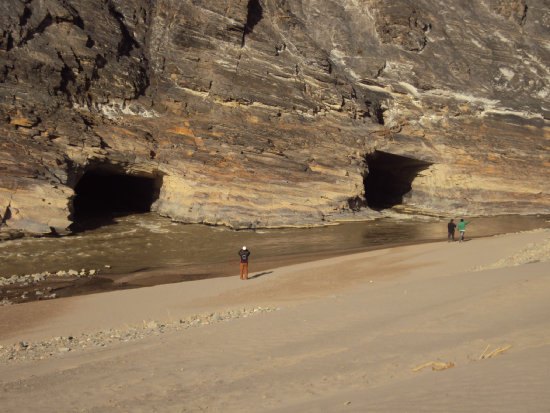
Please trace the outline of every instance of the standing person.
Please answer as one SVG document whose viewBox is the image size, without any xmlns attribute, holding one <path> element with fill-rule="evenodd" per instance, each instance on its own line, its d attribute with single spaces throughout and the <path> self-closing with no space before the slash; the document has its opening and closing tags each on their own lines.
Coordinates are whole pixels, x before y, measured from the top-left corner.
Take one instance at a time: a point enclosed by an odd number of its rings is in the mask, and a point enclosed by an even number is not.
<svg viewBox="0 0 550 413">
<path fill-rule="evenodd" d="M 248 278 L 248 258 L 250 254 L 250 252 L 247 248 L 246 246 L 243 246 L 241 250 L 239 250 L 238 254 L 240 258 L 240 279 L 243 280 L 247 280 Z M 244 279 L 243 277 L 244 274 Z"/>
<path fill-rule="evenodd" d="M 460 237 L 459 242 L 463 242 L 464 238 L 465 230 L 467 224 L 468 226 L 469 222 L 464 222 L 464 219 L 461 219 L 458 225 L 458 229 L 460 233 Z"/>
<path fill-rule="evenodd" d="M 448 224 L 448 242 L 455 241 L 455 236 L 454 238 L 456 225 L 454 222 L 454 219 L 450 219 L 450 221 Z"/>
</svg>

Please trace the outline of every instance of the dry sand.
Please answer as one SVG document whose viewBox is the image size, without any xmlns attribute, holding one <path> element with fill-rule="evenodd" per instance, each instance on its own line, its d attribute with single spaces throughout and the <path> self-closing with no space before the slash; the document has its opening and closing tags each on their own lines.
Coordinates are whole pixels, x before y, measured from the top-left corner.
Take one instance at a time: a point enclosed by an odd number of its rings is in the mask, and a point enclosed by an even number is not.
<svg viewBox="0 0 550 413">
<path fill-rule="evenodd" d="M 454 243 L 444 242 L 393 248 L 322 260 L 264 271 L 248 281 L 239 281 L 238 276 L 181 283 L 0 307 L 0 342 L 3 351 L 25 357 L 25 348 L 14 353 L 14 344 L 24 342 L 31 347 L 42 342 L 67 342 L 67 337 L 100 337 L 104 346 L 49 348 L 43 359 L 5 360 L 0 364 L 1 410 L 7 412 L 155 412 L 442 412 L 533 412 L 550 411 L 550 229 Z M 137 326 L 151 326 L 144 336 L 110 344 L 109 334 L 116 337 Z M 204 313 L 197 324 L 179 322 Z M 242 308 L 277 309 L 273 311 L 242 312 Z M 215 314 L 230 314 L 225 318 L 211 319 Z"/>
</svg>

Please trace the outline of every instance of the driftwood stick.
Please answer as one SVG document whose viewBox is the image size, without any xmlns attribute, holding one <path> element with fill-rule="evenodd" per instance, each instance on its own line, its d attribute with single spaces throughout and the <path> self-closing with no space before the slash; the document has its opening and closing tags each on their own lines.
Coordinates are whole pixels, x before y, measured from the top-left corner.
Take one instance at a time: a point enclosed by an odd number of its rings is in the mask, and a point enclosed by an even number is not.
<svg viewBox="0 0 550 413">
<path fill-rule="evenodd" d="M 479 360 L 483 359 L 484 358 L 485 358 L 486 353 L 489 349 L 490 348 L 490 344 L 488 344 L 484 351 L 481 354 L 478 359 Z"/>
<path fill-rule="evenodd" d="M 445 363 L 439 362 L 433 362 L 433 361 L 421 365 L 411 370 L 414 372 L 417 372 L 424 368 L 428 367 L 432 367 L 432 370 L 437 371 L 438 371 L 454 367 L 454 362 Z"/>
<path fill-rule="evenodd" d="M 486 358 L 490 358 L 502 353 L 512 348 L 512 345 L 509 345 L 505 347 L 498 348 L 494 350 L 490 353 L 486 355 Z"/>
<path fill-rule="evenodd" d="M 490 358 L 502 353 L 512 348 L 512 344 L 505 347 L 500 347 L 488 353 L 487 352 L 489 349 L 490 345 L 487 345 L 487 346 L 481 355 L 480 355 L 478 360 L 480 360 Z"/>
</svg>

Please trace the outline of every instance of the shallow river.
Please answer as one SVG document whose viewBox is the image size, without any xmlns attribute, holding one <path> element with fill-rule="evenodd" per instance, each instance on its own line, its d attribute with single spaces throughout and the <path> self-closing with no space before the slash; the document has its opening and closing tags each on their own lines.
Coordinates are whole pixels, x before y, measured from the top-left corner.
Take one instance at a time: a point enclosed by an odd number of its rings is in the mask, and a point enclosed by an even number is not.
<svg viewBox="0 0 550 413">
<path fill-rule="evenodd" d="M 307 229 L 281 229 L 236 231 L 221 227 L 177 223 L 150 213 L 133 215 L 116 219 L 113 224 L 66 237 L 54 238 L 28 238 L 0 242 L 0 276 L 20 275 L 46 271 L 55 272 L 59 270 L 102 269 L 107 265 L 111 267 L 108 271 L 113 275 L 166 268 L 176 269 L 208 264 L 212 268 L 218 265 L 225 265 L 237 259 L 237 252 L 244 244 L 252 251 L 251 264 L 255 260 L 281 264 L 297 256 L 333 254 L 404 244 L 441 240 L 447 240 L 446 219 L 428 218 L 387 218 L 373 221 L 348 223 L 339 225 Z M 467 236 L 471 238 L 533 229 L 550 227 L 550 216 L 504 216 L 472 218 L 467 228 Z"/>
</svg>

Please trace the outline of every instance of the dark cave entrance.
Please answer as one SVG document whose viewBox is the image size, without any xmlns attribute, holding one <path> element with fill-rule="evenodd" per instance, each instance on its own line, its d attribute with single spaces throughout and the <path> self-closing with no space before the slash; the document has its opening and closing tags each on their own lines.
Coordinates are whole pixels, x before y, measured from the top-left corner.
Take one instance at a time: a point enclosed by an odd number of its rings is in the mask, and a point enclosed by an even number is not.
<svg viewBox="0 0 550 413">
<path fill-rule="evenodd" d="M 366 203 L 369 208 L 376 210 L 383 210 L 403 203 L 403 196 L 411 190 L 413 181 L 421 171 L 430 167 L 431 163 L 415 159 L 388 153 L 377 150 L 366 156 L 366 160 L 368 167 L 368 175 L 364 178 L 364 182 Z"/>
<path fill-rule="evenodd" d="M 139 213 L 150 212 L 152 204 L 158 199 L 162 182 L 162 176 L 141 176 L 129 175 L 121 172 L 101 168 L 86 171 L 75 186 L 75 196 L 73 200 L 72 213 L 73 224 L 70 228 L 75 231 L 94 228 L 112 223 L 113 218 Z"/>
</svg>

